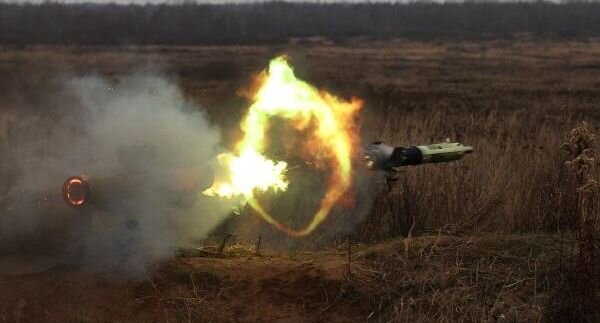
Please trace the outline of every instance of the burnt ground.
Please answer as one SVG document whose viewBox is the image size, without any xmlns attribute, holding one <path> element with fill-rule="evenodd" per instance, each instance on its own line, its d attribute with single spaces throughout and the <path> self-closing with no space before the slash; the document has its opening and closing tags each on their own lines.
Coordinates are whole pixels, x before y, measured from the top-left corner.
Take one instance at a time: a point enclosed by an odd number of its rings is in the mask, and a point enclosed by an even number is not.
<svg viewBox="0 0 600 323">
<path fill-rule="evenodd" d="M 392 240 L 374 245 L 353 245 L 349 274 L 347 246 L 317 252 L 265 251 L 258 255 L 250 248 L 239 245 L 230 246 L 222 253 L 187 252 L 148 269 L 146 277 L 118 281 L 106 274 L 96 274 L 77 267 L 56 267 L 45 272 L 21 276 L 4 276 L 0 278 L 0 321 L 5 322 L 142 322 L 154 321 L 177 322 L 269 322 L 428 321 L 537 321 L 543 313 L 543 305 L 552 287 L 551 276 L 558 269 L 561 252 L 567 258 L 570 251 L 568 239 L 552 235 L 503 236 L 493 235 L 465 237 L 435 235 L 416 238 Z"/>
</svg>

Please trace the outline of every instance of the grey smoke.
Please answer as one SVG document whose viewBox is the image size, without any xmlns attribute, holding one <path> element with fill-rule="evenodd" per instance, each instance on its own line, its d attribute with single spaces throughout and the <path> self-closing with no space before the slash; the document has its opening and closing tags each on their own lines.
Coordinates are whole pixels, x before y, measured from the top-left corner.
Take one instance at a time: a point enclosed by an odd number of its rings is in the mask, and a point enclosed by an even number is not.
<svg viewBox="0 0 600 323">
<path fill-rule="evenodd" d="M 210 123 L 202 108 L 186 99 L 175 82 L 153 73 L 141 73 L 112 80 L 99 77 L 76 78 L 65 81 L 61 95 L 53 104 L 63 104 L 61 114 L 19 115 L 11 138 L 6 139 L 3 146 L 3 159 L 11 159 L 19 175 L 13 182 L 1 205 L 5 210 L 0 215 L 0 241 L 19 252 L 20 245 L 37 246 L 32 240 L 39 239 L 50 241 L 65 240 L 63 254 L 55 257 L 67 261 L 74 257 L 93 270 L 125 273 L 129 275 L 142 273 L 145 265 L 172 255 L 174 246 L 189 245 L 203 238 L 228 216 L 234 202 L 220 201 L 204 197 L 198 192 L 175 197 L 164 190 L 165 173 L 174 169 L 196 167 L 201 171 L 221 149 L 219 129 Z M 135 194 L 104 209 L 95 210 L 83 216 L 77 215 L 62 204 L 56 208 L 39 208 L 29 202 L 37 198 L 52 199 L 53 204 L 61 204 L 56 193 L 66 177 L 82 174 L 108 178 L 142 173 L 142 182 Z M 198 171 L 197 176 L 210 181 L 211 172 Z M 59 232 L 67 227 L 71 230 L 65 235 Z"/>
</svg>

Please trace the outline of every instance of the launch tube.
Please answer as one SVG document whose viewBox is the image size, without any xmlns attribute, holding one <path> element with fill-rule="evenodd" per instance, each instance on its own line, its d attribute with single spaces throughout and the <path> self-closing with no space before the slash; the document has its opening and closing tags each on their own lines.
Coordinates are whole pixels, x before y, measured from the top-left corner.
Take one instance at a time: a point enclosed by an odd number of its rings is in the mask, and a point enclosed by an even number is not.
<svg viewBox="0 0 600 323">
<path fill-rule="evenodd" d="M 208 167 L 192 167 L 171 170 L 163 172 L 153 173 L 145 172 L 106 176 L 89 175 L 73 176 L 66 179 L 62 187 L 62 195 L 66 204 L 75 208 L 81 208 L 91 206 L 102 209 L 117 202 L 125 200 L 137 195 L 141 194 L 151 186 L 154 192 L 158 191 L 163 198 L 175 201 L 186 195 L 198 193 L 208 188 L 212 184 L 213 178 L 212 170 Z"/>
</svg>

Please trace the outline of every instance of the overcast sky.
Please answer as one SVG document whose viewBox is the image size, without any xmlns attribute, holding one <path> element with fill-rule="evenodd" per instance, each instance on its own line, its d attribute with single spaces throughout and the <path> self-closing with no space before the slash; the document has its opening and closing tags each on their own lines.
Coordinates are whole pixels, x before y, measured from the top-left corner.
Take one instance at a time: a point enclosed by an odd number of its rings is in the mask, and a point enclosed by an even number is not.
<svg viewBox="0 0 600 323">
<path fill-rule="evenodd" d="M 169 3 L 174 4 L 186 2 L 190 2 L 190 0 L 52 0 L 52 2 L 79 3 L 85 2 L 102 3 L 109 3 L 128 4 L 133 3 L 137 4 L 154 3 Z M 416 0 L 337 0 L 283 0 L 289 2 L 349 2 L 406 2 L 410 1 L 413 2 Z M 241 3 L 264 2 L 268 2 L 271 0 L 262 0 L 258 1 L 252 0 L 197 0 L 194 2 L 203 3 Z M 44 0 L 0 0 L 0 2 L 17 3 L 35 3 L 44 2 Z M 461 2 L 461 0 L 426 0 L 429 2 Z M 497 0 L 501 2 L 512 2 L 523 1 L 525 0 Z M 556 2 L 561 0 L 551 1 Z"/>
<path fill-rule="evenodd" d="M 139 4 L 150 3 L 169 3 L 174 4 L 187 2 L 208 3 L 241 3 L 264 2 L 268 2 L 272 0 L 218 0 L 162 0 L 54 0 L 51 2 L 78 3 L 86 2 L 99 3 L 115 3 L 124 4 L 135 3 Z M 287 2 L 366 2 L 368 1 L 356 0 L 283 0 Z M 0 0 L 0 2 L 17 3 L 35 3 L 44 2 L 44 0 Z M 401 2 L 404 0 L 369 0 L 369 2 Z"/>
</svg>

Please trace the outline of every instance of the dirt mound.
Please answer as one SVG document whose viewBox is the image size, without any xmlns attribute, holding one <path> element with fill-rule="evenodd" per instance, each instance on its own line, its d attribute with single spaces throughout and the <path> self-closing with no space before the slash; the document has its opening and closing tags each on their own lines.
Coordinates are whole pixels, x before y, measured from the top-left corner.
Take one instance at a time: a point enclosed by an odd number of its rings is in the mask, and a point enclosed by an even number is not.
<svg viewBox="0 0 600 323">
<path fill-rule="evenodd" d="M 212 253 L 180 256 L 158 265 L 148 272 L 148 276 L 134 281 L 119 281 L 71 267 L 56 268 L 40 274 L 0 277 L 0 316 L 3 321 L 36 322 L 44 321 L 77 322 L 133 321 L 138 322 L 160 321 L 245 322 L 277 322 L 324 321 L 331 322 L 409 320 L 420 321 L 437 321 L 443 317 L 450 320 L 491 321 L 498 319 L 529 321 L 539 319 L 550 284 L 544 268 L 551 268 L 560 250 L 560 238 L 547 236 L 491 236 L 469 237 L 435 236 L 421 237 L 408 240 L 394 240 L 375 245 L 355 245 L 349 275 L 346 249 L 311 252 L 266 252 L 259 256 L 244 248 L 230 248 L 216 258 Z"/>
</svg>

